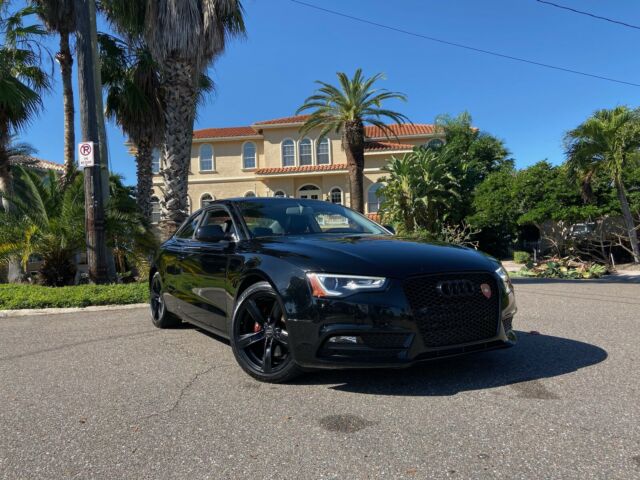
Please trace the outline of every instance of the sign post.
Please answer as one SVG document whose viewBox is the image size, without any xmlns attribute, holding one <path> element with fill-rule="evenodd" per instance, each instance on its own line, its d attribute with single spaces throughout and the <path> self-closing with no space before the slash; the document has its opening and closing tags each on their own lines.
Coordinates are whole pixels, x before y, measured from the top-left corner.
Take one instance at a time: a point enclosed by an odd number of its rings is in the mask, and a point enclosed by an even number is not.
<svg viewBox="0 0 640 480">
<path fill-rule="evenodd" d="M 79 162 L 79 167 L 92 167 L 95 165 L 94 154 L 94 142 L 89 141 L 87 142 L 82 142 L 78 144 Z"/>
</svg>

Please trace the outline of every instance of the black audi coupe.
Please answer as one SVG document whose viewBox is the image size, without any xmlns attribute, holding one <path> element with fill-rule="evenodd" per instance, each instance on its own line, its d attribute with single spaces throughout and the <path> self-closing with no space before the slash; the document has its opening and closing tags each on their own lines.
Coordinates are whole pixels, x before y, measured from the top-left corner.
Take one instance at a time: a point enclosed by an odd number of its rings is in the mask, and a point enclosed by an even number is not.
<svg viewBox="0 0 640 480">
<path fill-rule="evenodd" d="M 497 260 L 469 248 L 401 239 L 386 228 L 345 207 L 322 201 L 287 198 L 251 198 L 219 200 L 192 214 L 172 238 L 163 244 L 150 272 L 151 310 L 153 323 L 162 329 L 186 321 L 229 340 L 237 362 L 250 375 L 262 381 L 285 382 L 306 369 L 405 366 L 424 360 L 511 346 L 517 341 L 511 325 L 516 309 L 513 288 L 506 272 Z"/>
</svg>

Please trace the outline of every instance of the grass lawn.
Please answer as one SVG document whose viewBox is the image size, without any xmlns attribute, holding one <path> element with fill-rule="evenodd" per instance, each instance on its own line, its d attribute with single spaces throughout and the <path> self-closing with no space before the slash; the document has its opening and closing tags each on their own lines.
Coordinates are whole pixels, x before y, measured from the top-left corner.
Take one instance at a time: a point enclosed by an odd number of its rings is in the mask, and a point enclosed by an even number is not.
<svg viewBox="0 0 640 480">
<path fill-rule="evenodd" d="M 0 284 L 0 310 L 61 307 L 83 307 L 95 305 L 119 305 L 137 303 L 147 303 L 149 298 L 148 283 L 142 282 L 140 283 L 101 285 L 84 285 L 60 287 L 48 287 L 36 285 L 24 285 Z"/>
</svg>

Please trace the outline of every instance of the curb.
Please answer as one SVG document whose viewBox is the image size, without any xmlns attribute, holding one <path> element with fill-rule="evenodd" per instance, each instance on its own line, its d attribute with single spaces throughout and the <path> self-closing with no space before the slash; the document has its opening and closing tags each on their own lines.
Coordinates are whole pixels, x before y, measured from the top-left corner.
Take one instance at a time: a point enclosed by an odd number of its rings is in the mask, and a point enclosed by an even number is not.
<svg viewBox="0 0 640 480">
<path fill-rule="evenodd" d="M 7 310 L 0 310 L 0 319 L 5 318 L 30 316 L 39 315 L 64 314 L 67 313 L 94 312 L 120 310 L 148 307 L 148 303 L 136 303 L 138 304 L 116 305 L 93 306 L 66 308 L 53 308 L 31 309 Z"/>
</svg>

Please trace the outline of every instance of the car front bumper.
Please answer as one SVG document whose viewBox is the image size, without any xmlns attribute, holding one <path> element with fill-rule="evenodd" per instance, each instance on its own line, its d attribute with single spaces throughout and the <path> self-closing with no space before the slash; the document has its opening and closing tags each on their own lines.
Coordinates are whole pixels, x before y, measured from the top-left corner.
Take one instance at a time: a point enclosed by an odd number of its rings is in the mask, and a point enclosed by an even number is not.
<svg viewBox="0 0 640 480">
<path fill-rule="evenodd" d="M 495 331 L 489 336 L 460 343 L 432 346 L 427 345 L 421 328 L 409 305 L 401 281 L 392 281 L 387 291 L 382 293 L 362 293 L 342 299 L 316 299 L 306 318 L 288 318 L 287 323 L 290 345 L 296 363 L 305 368 L 355 368 L 406 367 L 418 362 L 482 351 L 511 347 L 517 340 L 511 323 L 516 310 L 514 293 L 505 290 L 498 278 L 500 297 Z"/>
</svg>

